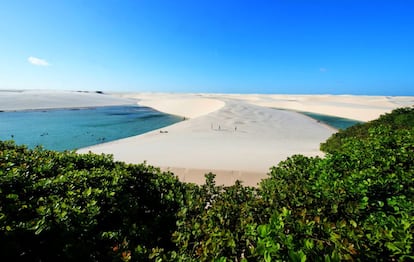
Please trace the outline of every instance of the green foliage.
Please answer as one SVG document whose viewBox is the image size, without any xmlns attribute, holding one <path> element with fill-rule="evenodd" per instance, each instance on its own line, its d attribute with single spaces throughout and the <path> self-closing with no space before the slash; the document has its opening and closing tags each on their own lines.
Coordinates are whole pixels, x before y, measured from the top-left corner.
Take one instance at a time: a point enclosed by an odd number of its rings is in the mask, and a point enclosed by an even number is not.
<svg viewBox="0 0 414 262">
<path fill-rule="evenodd" d="M 174 246 L 169 238 L 174 230 L 177 210 L 182 204 L 185 188 L 177 179 L 170 174 L 162 173 L 157 169 L 144 165 L 128 165 L 113 161 L 112 157 L 104 155 L 78 155 L 72 152 L 58 153 L 41 149 L 29 150 L 24 147 L 19 147 L 9 142 L 0 143 L 0 261 L 29 260 L 40 261 L 76 260 L 106 261 L 116 257 L 127 260 L 133 255 L 141 261 L 149 255 L 147 248 L 160 247 L 168 250 Z M 138 248 L 139 252 L 133 252 Z"/>
<path fill-rule="evenodd" d="M 349 138 L 342 146 L 342 151 L 328 156 L 323 159 L 294 156 L 271 170 L 271 177 L 263 181 L 260 188 L 260 194 L 274 212 L 268 224 L 258 227 L 262 231 L 259 236 L 264 246 L 276 247 L 273 254 L 264 248 L 261 252 L 264 257 L 269 256 L 273 259 L 292 259 L 292 254 L 297 254 L 296 258 L 315 257 L 325 260 L 348 260 L 357 258 L 366 260 L 414 258 L 414 235 L 414 142 L 413 129 L 392 130 L 387 127 L 379 127 L 369 130 L 369 136 L 364 140 Z"/>
<path fill-rule="evenodd" d="M 414 127 L 411 123 L 413 109 L 401 109 L 380 118 L 382 124 L 373 122 L 358 128 L 360 134 L 342 132 L 339 147 L 322 158 L 313 158 L 296 155 L 270 169 L 269 177 L 261 182 L 258 188 L 244 187 L 239 181 L 229 187 L 217 186 L 211 173 L 206 175 L 206 183 L 202 186 L 181 183 L 171 174 L 146 165 L 129 165 L 115 161 L 108 155 L 78 155 L 72 152 L 58 153 L 37 148 L 32 150 L 6 142 L 0 142 L 0 261 L 48 261 L 65 260 L 110 261 L 327 261 L 354 260 L 366 261 L 377 260 L 403 261 L 414 259 Z"/>
<path fill-rule="evenodd" d="M 357 138 L 364 139 L 368 137 L 369 135 L 368 131 L 369 129 L 381 126 L 386 126 L 390 128 L 395 130 L 400 129 L 411 129 L 414 125 L 414 107 L 400 108 L 396 109 L 389 113 L 382 115 L 377 119 L 363 124 L 359 124 L 340 131 L 334 134 L 325 142 L 321 144 L 321 150 L 328 153 L 340 152 L 343 145 L 347 138 Z"/>
<path fill-rule="evenodd" d="M 214 182 L 214 174 L 206 174 L 206 184 L 200 187 L 195 186 L 187 192 L 187 196 L 185 204 L 180 211 L 177 223 L 178 227 L 174 235 L 174 239 L 177 244 L 178 252 L 185 255 L 188 260 L 201 261 L 224 261 L 223 258 L 227 258 L 231 261 L 238 260 L 249 253 L 250 239 L 249 230 L 258 218 L 254 216 L 256 206 L 254 205 L 256 197 L 254 188 L 244 187 L 237 181 L 234 186 L 228 187 L 216 186 Z"/>
</svg>

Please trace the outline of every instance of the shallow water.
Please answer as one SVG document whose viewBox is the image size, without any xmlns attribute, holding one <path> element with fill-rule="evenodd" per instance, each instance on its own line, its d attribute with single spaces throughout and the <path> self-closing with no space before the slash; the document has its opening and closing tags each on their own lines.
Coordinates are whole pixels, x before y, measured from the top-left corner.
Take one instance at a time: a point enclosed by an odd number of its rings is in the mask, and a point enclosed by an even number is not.
<svg viewBox="0 0 414 262">
<path fill-rule="evenodd" d="M 18 144 L 24 144 L 31 148 L 40 145 L 47 149 L 62 151 L 67 150 L 71 150 L 141 134 L 176 123 L 182 120 L 181 117 L 165 114 L 147 107 L 133 106 L 113 106 L 109 107 L 102 107 L 82 109 L 64 109 L 42 110 L 11 112 L 0 112 L 0 140 L 13 140 Z"/>
<path fill-rule="evenodd" d="M 344 118 L 331 116 L 307 112 L 299 112 L 301 113 L 317 120 L 337 129 L 345 129 L 352 126 L 363 122 L 355 120 Z"/>
<path fill-rule="evenodd" d="M 332 116 L 321 114 L 314 113 L 308 112 L 291 110 L 312 118 L 336 129 L 342 129 L 342 130 L 355 125 L 365 123 L 360 121 L 352 119 L 345 118 Z M 285 110 L 290 111 L 287 109 L 276 108 L 274 109 L 281 110 Z"/>
</svg>

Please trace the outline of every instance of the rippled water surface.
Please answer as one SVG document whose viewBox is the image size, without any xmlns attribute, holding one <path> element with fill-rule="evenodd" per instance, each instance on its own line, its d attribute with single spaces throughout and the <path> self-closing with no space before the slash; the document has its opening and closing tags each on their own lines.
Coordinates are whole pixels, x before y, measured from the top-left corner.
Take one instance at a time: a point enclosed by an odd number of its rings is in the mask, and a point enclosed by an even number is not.
<svg viewBox="0 0 414 262">
<path fill-rule="evenodd" d="M 182 120 L 181 117 L 165 114 L 146 107 L 132 106 L 113 106 L 109 107 L 103 107 L 83 109 L 64 109 L 42 110 L 11 112 L 0 112 L 0 140 L 13 140 L 18 144 L 25 144 L 31 148 L 41 144 L 44 148 L 61 151 L 76 149 L 101 143 L 137 135 L 173 124 Z"/>
</svg>

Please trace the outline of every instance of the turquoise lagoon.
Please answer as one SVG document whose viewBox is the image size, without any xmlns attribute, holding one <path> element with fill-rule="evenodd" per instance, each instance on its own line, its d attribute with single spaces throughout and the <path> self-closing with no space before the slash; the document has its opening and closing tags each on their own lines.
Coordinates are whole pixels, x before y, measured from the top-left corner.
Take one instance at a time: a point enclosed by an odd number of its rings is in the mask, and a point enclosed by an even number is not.
<svg viewBox="0 0 414 262">
<path fill-rule="evenodd" d="M 293 111 L 307 116 L 339 130 L 341 129 L 342 130 L 355 125 L 365 123 L 360 121 L 352 119 L 345 118 L 314 113 L 310 112 L 291 110 L 280 108 L 275 108 L 273 109 L 280 110 Z"/>
<path fill-rule="evenodd" d="M 319 114 L 307 112 L 299 112 L 310 117 L 326 124 L 336 129 L 345 129 L 354 125 L 363 123 L 363 122 L 351 119 L 344 118 Z"/>
<path fill-rule="evenodd" d="M 85 108 L 79 109 L 62 109 L 40 110 L 9 112 L 0 112 L 0 140 L 13 140 L 18 144 L 24 144 L 31 148 L 41 145 L 47 149 L 60 151 L 76 149 L 141 134 L 182 121 L 182 117 L 162 113 L 148 107 L 132 106 L 112 106 L 108 107 Z"/>
</svg>

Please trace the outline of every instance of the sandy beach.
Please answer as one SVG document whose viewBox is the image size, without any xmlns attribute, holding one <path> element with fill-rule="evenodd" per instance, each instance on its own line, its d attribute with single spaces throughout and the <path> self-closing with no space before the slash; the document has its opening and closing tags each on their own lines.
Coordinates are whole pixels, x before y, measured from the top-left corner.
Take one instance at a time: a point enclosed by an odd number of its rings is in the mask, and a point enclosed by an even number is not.
<svg viewBox="0 0 414 262">
<path fill-rule="evenodd" d="M 79 154 L 88 152 L 112 154 L 116 160 L 132 163 L 146 162 L 167 171 L 171 171 L 183 181 L 198 183 L 204 182 L 204 173 L 215 172 L 217 184 L 231 185 L 236 180 L 241 180 L 246 185 L 254 186 L 268 175 L 269 168 L 295 154 L 302 154 L 308 156 L 322 156 L 318 146 L 337 130 L 295 111 L 304 111 L 353 119 L 363 121 L 368 121 L 376 118 L 380 115 L 399 107 L 414 105 L 414 97 L 357 96 L 347 95 L 271 95 L 253 94 L 249 95 L 231 94 L 173 94 L 151 93 L 120 93 L 108 95 L 93 92 L 55 91 L 12 91 L 2 90 L 0 94 L 0 111 L 6 111 L 53 108 L 89 107 L 98 106 L 136 104 L 151 107 L 162 112 L 183 117 L 183 121 L 159 130 L 78 150 Z"/>
</svg>

